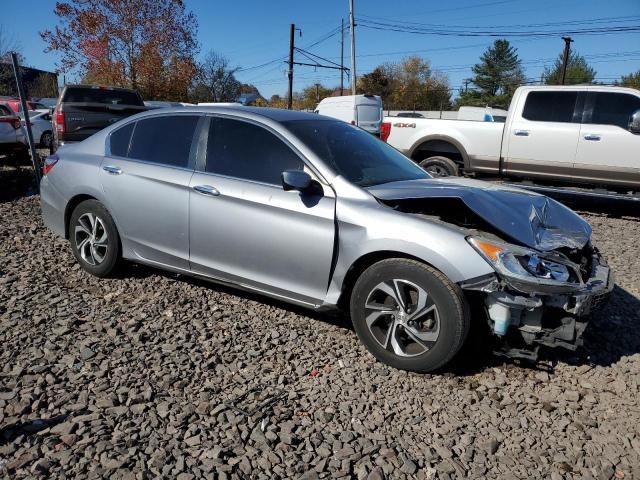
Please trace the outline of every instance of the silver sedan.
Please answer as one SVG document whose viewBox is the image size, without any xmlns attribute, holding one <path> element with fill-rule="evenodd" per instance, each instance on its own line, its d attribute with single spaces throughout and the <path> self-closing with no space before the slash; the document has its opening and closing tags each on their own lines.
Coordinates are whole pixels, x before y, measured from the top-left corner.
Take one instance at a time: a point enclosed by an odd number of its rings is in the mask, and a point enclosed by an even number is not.
<svg viewBox="0 0 640 480">
<path fill-rule="evenodd" d="M 358 128 L 333 119 L 301 112 L 233 106 L 160 109 L 126 118 L 80 143 L 62 147 L 44 163 L 41 200 L 44 221 L 53 231 L 68 239 L 76 259 L 87 272 L 99 276 L 110 276 L 124 259 L 229 284 L 313 309 L 339 308 L 348 313 L 361 342 L 380 360 L 397 368 L 425 372 L 445 366 L 462 347 L 471 328 L 491 333 L 501 354 L 534 358 L 540 345 L 577 348 L 590 311 L 611 290 L 614 279 L 590 240 L 591 227 L 568 208 L 542 195 L 467 179 L 435 179 L 396 150 Z"/>
</svg>

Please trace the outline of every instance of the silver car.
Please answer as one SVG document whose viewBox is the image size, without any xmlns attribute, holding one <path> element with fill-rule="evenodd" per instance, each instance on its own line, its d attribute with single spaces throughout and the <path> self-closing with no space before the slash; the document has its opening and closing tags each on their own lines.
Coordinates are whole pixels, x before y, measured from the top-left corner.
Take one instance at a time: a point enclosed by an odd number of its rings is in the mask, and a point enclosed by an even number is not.
<svg viewBox="0 0 640 480">
<path fill-rule="evenodd" d="M 42 214 L 50 229 L 69 240 L 76 259 L 87 272 L 101 277 L 112 274 L 122 259 L 229 284 L 313 309 L 342 309 L 349 313 L 357 335 L 377 359 L 398 368 L 426 373 L 447 364 L 461 348 L 471 328 L 489 332 L 501 354 L 534 359 L 540 346 L 577 348 L 590 311 L 613 288 L 613 277 L 590 240 L 591 227 L 571 210 L 542 195 L 467 179 L 435 179 L 391 147 L 356 127 L 327 117 L 291 111 L 237 106 L 195 107 L 154 110 L 129 117 L 76 144 L 62 147 L 46 161 L 41 188 Z"/>
</svg>

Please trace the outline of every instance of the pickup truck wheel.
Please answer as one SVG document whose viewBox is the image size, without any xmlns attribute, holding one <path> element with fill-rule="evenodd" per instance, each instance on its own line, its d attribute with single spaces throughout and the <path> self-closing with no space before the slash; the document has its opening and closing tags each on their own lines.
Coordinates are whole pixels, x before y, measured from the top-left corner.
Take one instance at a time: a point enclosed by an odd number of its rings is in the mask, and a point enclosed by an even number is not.
<svg viewBox="0 0 640 480">
<path fill-rule="evenodd" d="M 467 335 L 470 323 L 467 304 L 459 287 L 440 272 L 418 261 L 407 259 L 386 259 L 373 265 L 363 272 L 355 284 L 350 301 L 351 318 L 357 335 L 371 353 L 380 361 L 396 368 L 424 373 L 433 371 L 447 364 L 461 348 Z"/>
<path fill-rule="evenodd" d="M 420 166 L 426 170 L 429 173 L 435 177 L 459 176 L 459 170 L 457 165 L 449 158 L 441 156 L 433 156 L 425 159 L 420 162 Z"/>
</svg>

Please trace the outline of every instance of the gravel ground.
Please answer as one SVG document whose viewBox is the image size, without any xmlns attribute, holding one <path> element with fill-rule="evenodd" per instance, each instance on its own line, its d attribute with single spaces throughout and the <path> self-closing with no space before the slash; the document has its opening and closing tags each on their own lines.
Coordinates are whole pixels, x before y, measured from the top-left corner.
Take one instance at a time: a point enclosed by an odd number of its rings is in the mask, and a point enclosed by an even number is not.
<svg viewBox="0 0 640 480">
<path fill-rule="evenodd" d="M 464 359 L 450 371 L 439 375 L 419 375 L 393 370 L 373 360 L 342 317 L 314 314 L 258 297 L 137 266 L 127 266 L 120 279 L 98 280 L 80 270 L 67 243 L 47 232 L 40 219 L 38 197 L 14 198 L 5 191 L 0 210 L 0 475 L 9 478 L 41 477 L 124 478 L 429 478 L 640 478 L 640 408 L 638 404 L 640 369 L 640 219 L 585 213 L 594 228 L 595 239 L 617 273 L 618 284 L 608 309 L 592 320 L 583 351 L 554 358 L 553 368 L 540 369 L 508 363 L 491 356 Z"/>
</svg>

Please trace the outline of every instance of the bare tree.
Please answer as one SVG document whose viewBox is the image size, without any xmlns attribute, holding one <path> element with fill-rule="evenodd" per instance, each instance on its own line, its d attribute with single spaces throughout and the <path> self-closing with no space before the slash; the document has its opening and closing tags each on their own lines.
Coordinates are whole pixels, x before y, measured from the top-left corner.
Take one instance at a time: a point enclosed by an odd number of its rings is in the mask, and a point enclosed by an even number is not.
<svg viewBox="0 0 640 480">
<path fill-rule="evenodd" d="M 22 62 L 24 59 L 20 53 L 21 47 L 18 41 L 4 29 L 2 25 L 0 25 L 0 62 L 10 62 L 10 53 L 14 51 L 19 54 L 19 58 Z"/>
<path fill-rule="evenodd" d="M 237 99 L 240 93 L 242 84 L 236 79 L 235 74 L 239 69 L 230 67 L 229 60 L 225 57 L 213 51 L 209 51 L 198 68 L 197 82 L 195 90 L 195 95 L 199 101 L 225 102 L 234 101 Z"/>
</svg>

